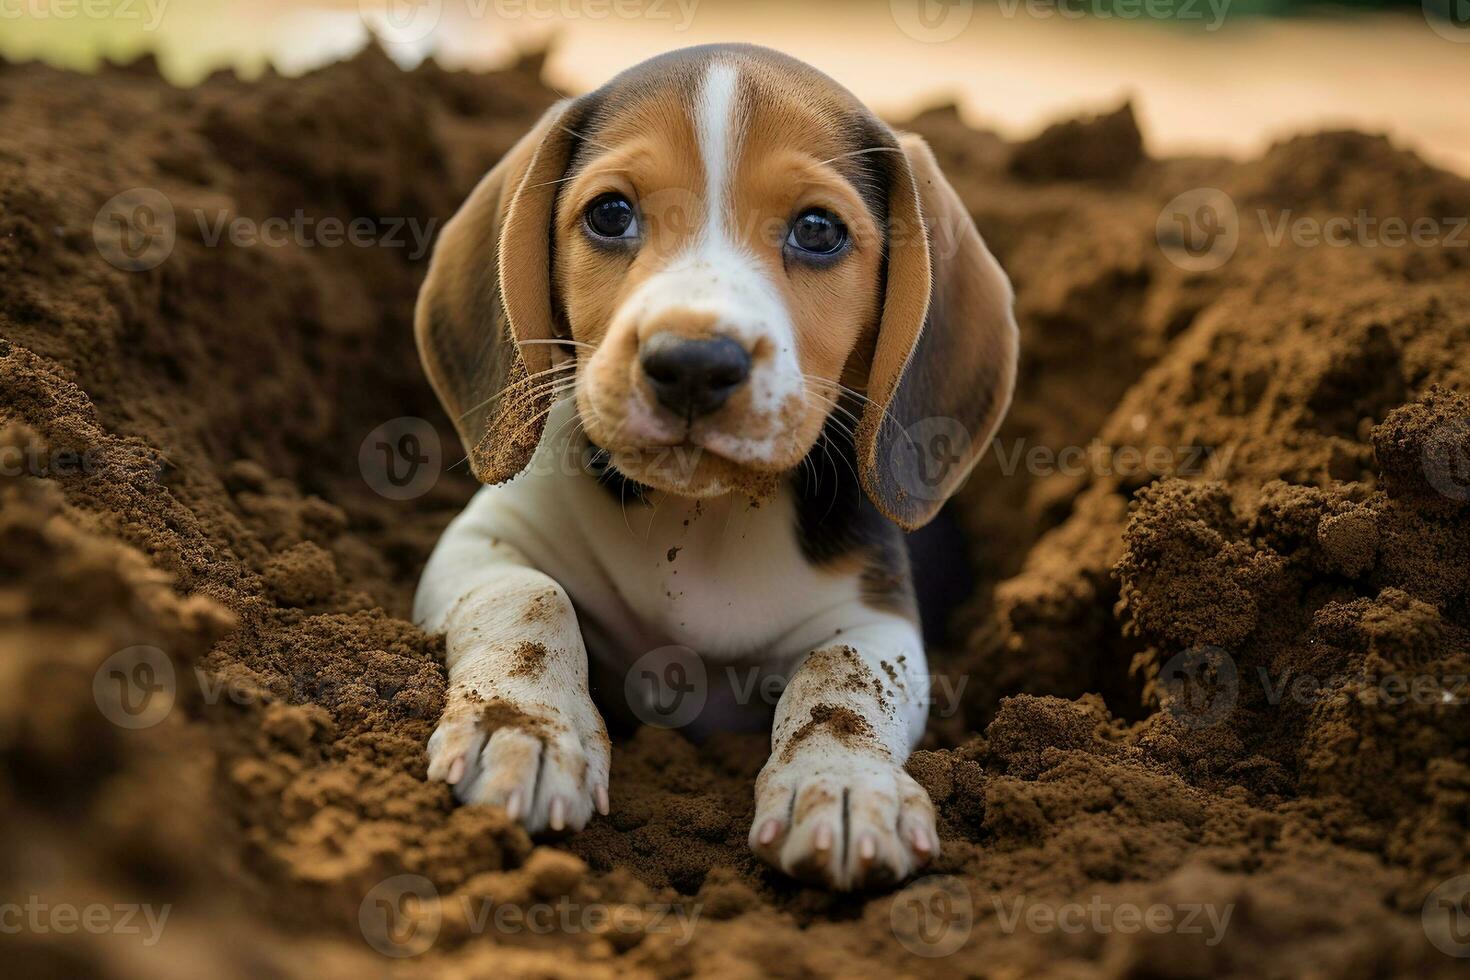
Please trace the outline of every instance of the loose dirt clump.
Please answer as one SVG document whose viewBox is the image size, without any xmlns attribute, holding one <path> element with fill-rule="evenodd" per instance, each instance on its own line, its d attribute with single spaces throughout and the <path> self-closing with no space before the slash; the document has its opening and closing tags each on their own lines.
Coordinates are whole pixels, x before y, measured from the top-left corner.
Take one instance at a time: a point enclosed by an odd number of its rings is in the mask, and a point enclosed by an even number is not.
<svg viewBox="0 0 1470 980">
<path fill-rule="evenodd" d="M 808 719 L 793 733 L 783 753 L 783 757 L 789 762 L 804 744 L 819 733 L 825 733 L 840 743 L 854 747 L 871 743 L 873 733 L 870 725 L 863 717 L 850 709 L 838 705 L 818 704 L 811 708 Z"/>
<path fill-rule="evenodd" d="M 510 671 L 512 676 L 532 678 L 538 677 L 545 670 L 548 653 L 543 644 L 527 642 L 520 645 L 513 653 L 514 661 Z"/>
<path fill-rule="evenodd" d="M 424 746 L 444 706 L 443 646 L 407 621 L 415 582 L 434 540 L 475 487 L 416 362 L 410 323 L 425 260 L 406 229 L 434 230 L 553 99 L 534 61 L 490 76 L 398 69 L 378 50 L 298 79 L 213 77 L 189 91 L 168 87 L 148 62 L 84 77 L 29 64 L 0 67 L 0 665 L 0 831 L 17 845 L 0 858 L 0 890 L 57 906 L 139 904 L 171 910 L 155 945 L 123 932 L 27 930 L 7 940 L 16 975 L 357 975 L 398 964 L 466 975 L 1056 974 L 1062 975 L 1454 974 L 1459 963 L 1430 944 L 1421 912 L 1432 889 L 1470 867 L 1470 254 L 1446 245 L 1312 245 L 1278 228 L 1344 215 L 1444 219 L 1470 214 L 1470 185 L 1373 135 L 1298 135 L 1251 162 L 1148 159 L 1130 111 L 1073 123 L 1016 148 L 937 109 L 907 124 L 927 137 L 1017 287 L 1024 356 L 1015 409 L 951 512 L 968 533 L 978 589 L 934 661 L 961 700 L 940 706 L 909 770 L 935 799 L 944 847 L 933 874 L 894 893 L 833 897 L 760 866 L 745 846 L 765 736 L 724 734 L 701 745 L 646 727 L 614 746 L 611 815 L 539 847 L 495 809 L 456 807 L 445 785 L 426 782 Z M 1238 243 L 1218 269 L 1187 272 L 1158 241 L 1160 208 L 1199 187 L 1219 188 L 1234 203 Z M 443 475 L 409 500 L 376 464 L 380 425 L 420 419 L 414 444 Z M 308 232 L 277 243 L 239 243 L 213 229 L 300 215 L 302 228 L 366 218 L 374 245 L 325 247 Z M 541 907 L 571 924 L 530 929 Z M 913 918 L 935 907 L 962 911 L 937 923 Z M 419 928 L 381 928 L 393 908 Z M 918 957 L 958 936 L 944 959 Z"/>
<path fill-rule="evenodd" d="M 483 731 L 492 733 L 502 728 L 516 728 L 538 736 L 547 734 L 548 724 L 541 719 L 504 700 L 495 699 L 486 703 L 481 713 L 480 724 Z"/>
</svg>

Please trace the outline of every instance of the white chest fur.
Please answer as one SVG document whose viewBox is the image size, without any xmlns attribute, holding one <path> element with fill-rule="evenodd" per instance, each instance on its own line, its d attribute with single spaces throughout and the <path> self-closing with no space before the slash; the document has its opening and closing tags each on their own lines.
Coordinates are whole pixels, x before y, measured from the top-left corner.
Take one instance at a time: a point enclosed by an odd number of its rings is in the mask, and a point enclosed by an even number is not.
<svg viewBox="0 0 1470 980">
<path fill-rule="evenodd" d="M 579 436 L 545 439 L 528 471 L 505 485 L 482 489 L 440 539 L 421 582 L 414 616 L 427 630 L 445 633 L 450 686 L 444 715 L 429 745 L 429 777 L 450 782 L 461 800 L 497 804 L 532 829 L 584 826 L 594 807 L 608 814 L 610 747 L 594 693 L 606 711 L 623 694 L 642 722 L 624 683 L 645 673 L 640 658 L 665 656 L 672 645 L 692 648 L 708 668 L 708 697 L 682 725 L 691 736 L 771 725 L 773 751 L 757 782 L 751 847 L 787 870 L 826 861 L 826 880 L 848 888 L 878 862 L 886 875 L 901 878 L 936 849 L 932 806 L 901 765 L 922 731 L 929 697 L 922 646 L 914 623 L 863 601 L 858 574 L 818 569 L 803 554 L 795 497 L 788 488 L 758 506 L 737 495 L 698 502 L 673 498 L 624 501 L 584 468 Z M 757 670 L 754 687 L 739 684 L 736 667 Z M 613 677 L 600 691 L 588 673 Z M 782 831 L 796 812 L 805 818 Z M 569 405 L 557 410 L 570 423 Z"/>
<path fill-rule="evenodd" d="M 793 491 L 784 487 L 775 497 L 759 503 L 737 494 L 697 501 L 656 494 L 646 502 L 599 483 L 595 475 L 582 470 L 576 435 L 544 444 L 528 471 L 509 483 L 481 490 L 459 520 L 474 522 L 485 535 L 517 547 L 536 568 L 558 581 L 569 592 L 598 655 L 629 661 L 658 646 L 683 644 L 711 660 L 756 659 L 772 663 L 794 658 L 830 637 L 819 613 L 859 597 L 858 581 L 815 568 L 800 551 Z M 547 431 L 559 431 L 556 419 Z"/>
</svg>

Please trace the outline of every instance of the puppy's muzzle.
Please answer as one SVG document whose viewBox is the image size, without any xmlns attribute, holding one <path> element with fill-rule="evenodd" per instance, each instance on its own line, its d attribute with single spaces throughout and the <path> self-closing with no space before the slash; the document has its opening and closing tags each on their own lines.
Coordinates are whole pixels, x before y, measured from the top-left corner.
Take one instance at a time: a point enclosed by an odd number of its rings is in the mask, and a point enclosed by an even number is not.
<svg viewBox="0 0 1470 980">
<path fill-rule="evenodd" d="M 669 333 L 661 333 L 652 337 L 642 345 L 639 358 L 646 382 L 660 404 L 679 417 L 689 421 L 716 411 L 747 381 L 751 370 L 751 356 L 740 343 L 730 338 L 692 339 Z"/>
</svg>

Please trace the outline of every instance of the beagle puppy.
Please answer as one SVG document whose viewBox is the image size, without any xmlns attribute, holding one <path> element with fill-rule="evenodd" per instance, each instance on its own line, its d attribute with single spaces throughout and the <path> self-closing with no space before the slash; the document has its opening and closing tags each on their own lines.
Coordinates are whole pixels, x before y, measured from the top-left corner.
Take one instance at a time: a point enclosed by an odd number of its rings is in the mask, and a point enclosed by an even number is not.
<svg viewBox="0 0 1470 980">
<path fill-rule="evenodd" d="M 751 45 L 712 45 L 671 52 L 626 71 L 593 93 L 558 103 L 486 176 L 440 236 L 417 306 L 415 330 L 425 369 L 485 486 L 444 533 L 424 571 L 413 613 L 425 630 L 445 634 L 449 689 L 444 714 L 428 745 L 429 778 L 450 783 L 459 801 L 500 806 L 532 832 L 582 828 L 594 811 L 609 813 L 610 749 L 603 716 L 639 715 L 630 670 L 653 677 L 683 656 L 679 677 L 701 676 L 703 708 L 685 729 L 693 734 L 770 724 L 772 752 L 757 780 L 750 847 L 785 872 L 843 890 L 902 879 L 939 850 L 931 801 L 903 766 L 925 727 L 929 684 L 902 531 L 923 526 L 963 481 L 1009 406 L 1016 368 L 1017 336 L 1010 285 L 923 140 L 894 132 L 835 82 L 795 59 Z M 935 418 L 966 433 L 950 466 L 918 484 L 908 474 L 927 463 L 913 433 Z"/>
</svg>

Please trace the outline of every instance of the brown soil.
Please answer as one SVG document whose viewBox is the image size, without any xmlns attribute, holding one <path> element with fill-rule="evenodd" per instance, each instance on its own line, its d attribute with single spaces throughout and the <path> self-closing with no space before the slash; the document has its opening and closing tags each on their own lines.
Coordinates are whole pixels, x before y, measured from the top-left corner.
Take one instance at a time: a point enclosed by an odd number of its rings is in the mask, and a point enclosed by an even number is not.
<svg viewBox="0 0 1470 980">
<path fill-rule="evenodd" d="M 1470 185 L 1373 136 L 1343 132 L 1294 137 L 1247 164 L 1145 157 L 1128 111 L 1064 126 L 1021 148 L 964 127 L 948 109 L 916 119 L 1017 286 L 1024 354 L 1018 400 L 997 445 L 952 509 L 970 533 L 980 588 L 937 668 L 965 684 L 960 712 L 939 718 L 909 767 L 937 802 L 944 850 L 931 878 L 894 895 L 834 896 L 790 883 L 759 865 L 745 847 L 763 738 L 725 735 L 700 747 L 648 728 L 615 746 L 611 813 L 580 834 L 537 847 L 496 810 L 454 807 L 444 786 L 426 783 L 423 747 L 444 705 L 443 648 L 406 621 L 415 578 L 436 536 L 473 488 L 461 464 L 408 503 L 374 493 L 357 463 L 367 433 L 400 415 L 432 419 L 444 447 L 456 445 L 417 366 L 409 324 L 424 261 L 408 248 L 209 245 L 192 214 L 442 220 L 551 100 L 532 65 L 490 76 L 399 70 L 375 51 L 301 79 L 215 77 L 191 91 L 168 88 L 147 62 L 85 78 L 32 65 L 0 67 L 0 739 L 0 894 L 45 903 L 170 906 L 159 943 L 122 931 L 27 929 L 5 938 L 14 975 L 352 975 L 428 969 L 460 975 L 1313 975 L 1450 974 L 1463 965 L 1429 945 L 1419 910 L 1436 883 L 1470 870 L 1470 712 L 1461 678 L 1470 670 L 1470 428 L 1470 249 L 1270 246 L 1255 215 L 1453 217 L 1470 214 Z M 1170 263 L 1154 237 L 1162 204 L 1202 185 L 1228 191 L 1242 215 L 1239 251 L 1219 270 L 1190 274 Z M 147 272 L 114 269 L 94 245 L 93 218 L 112 195 L 134 187 L 162 190 L 179 215 L 173 254 Z M 373 888 L 399 874 L 421 875 L 441 898 L 395 906 L 438 928 L 415 958 L 387 959 L 369 946 Z M 1128 928 L 1118 909 L 1231 911 L 1222 941 L 1183 928 Z M 602 911 L 569 930 L 485 925 L 484 905 L 516 911 L 560 903 Z M 936 899 L 971 903 L 969 942 L 942 959 L 922 918 Z M 149 727 L 122 727 L 112 685 L 132 679 L 174 694 Z M 1089 446 L 1106 449 L 1076 473 L 1003 466 L 1017 448 Z M 1173 668 L 1194 650 L 1215 674 L 1204 716 Z M 1112 464 L 1126 448 L 1188 447 L 1151 473 Z M 1072 929 L 1015 910 L 1068 908 L 1113 910 Z M 687 935 L 659 914 L 660 902 L 700 915 Z M 1396 678 L 1422 679 L 1424 697 L 1392 697 Z"/>
</svg>

